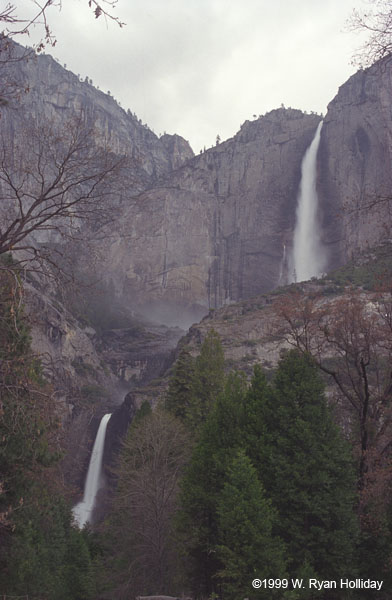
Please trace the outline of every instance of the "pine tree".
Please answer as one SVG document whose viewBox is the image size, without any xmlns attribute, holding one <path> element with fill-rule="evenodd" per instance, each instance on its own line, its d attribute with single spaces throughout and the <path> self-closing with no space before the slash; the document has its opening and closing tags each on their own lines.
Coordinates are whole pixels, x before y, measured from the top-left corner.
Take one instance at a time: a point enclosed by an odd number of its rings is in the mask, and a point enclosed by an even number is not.
<svg viewBox="0 0 392 600">
<path fill-rule="evenodd" d="M 183 421 L 185 420 L 193 399 L 194 395 L 195 360 L 187 349 L 184 348 L 180 353 L 178 358 L 174 366 L 172 375 L 170 379 L 169 386 L 166 398 L 165 405 L 168 411 Z"/>
<path fill-rule="evenodd" d="M 258 374 L 252 384 L 248 399 L 259 416 L 262 434 L 254 444 L 257 428 L 247 438 L 250 442 L 249 455 L 258 469 L 259 477 L 279 514 L 275 530 L 286 542 L 291 573 L 311 568 L 324 579 L 336 579 L 352 568 L 357 526 L 354 510 L 355 500 L 355 480 L 352 457 L 348 444 L 334 423 L 324 395 L 324 385 L 311 359 L 291 350 L 280 362 L 272 389 L 262 383 Z M 248 433 L 253 425 L 248 422 Z"/>
<path fill-rule="evenodd" d="M 181 503 L 182 507 L 181 528 L 186 538 L 191 562 L 191 577 L 195 591 L 201 594 L 210 594 L 216 587 L 215 575 L 219 567 L 215 550 L 218 540 L 217 509 L 218 499 L 225 482 L 225 475 L 228 467 L 242 443 L 243 400 L 246 388 L 246 378 L 239 374 L 233 374 L 228 377 L 224 392 L 217 399 L 201 430 L 192 454 L 191 460 L 181 484 Z"/>
<path fill-rule="evenodd" d="M 218 502 L 218 530 L 219 544 L 217 548 L 217 555 L 223 566 L 217 574 L 222 581 L 223 596 L 229 600 L 237 600 L 241 598 L 273 598 L 282 596 L 282 589 L 267 589 L 253 590 L 251 583 L 254 578 L 282 578 L 286 575 L 285 570 L 284 547 L 282 540 L 273 535 L 273 524 L 276 519 L 276 514 L 270 502 L 266 497 L 262 485 L 258 479 L 256 470 L 243 450 L 239 450 L 226 472 L 226 480 Z"/>
<path fill-rule="evenodd" d="M 207 417 L 224 386 L 224 355 L 219 335 L 211 328 L 202 344 L 199 355 L 195 360 L 186 348 L 182 350 L 173 369 L 173 373 L 169 383 L 169 387 L 165 403 L 167 410 L 184 422 L 193 433 L 197 434 Z"/>
<path fill-rule="evenodd" d="M 0 276 L 0 523 L 1 534 L 0 555 L 0 589 L 3 594 L 46 598 L 50 600 L 87 600 L 90 596 L 84 588 L 81 594 L 73 595 L 68 588 L 67 569 L 71 540 L 82 534 L 72 528 L 71 510 L 61 495 L 63 491 L 53 466 L 60 457 L 55 403 L 49 386 L 44 382 L 39 362 L 33 354 L 30 347 L 29 323 L 23 311 L 22 289 L 17 268 L 10 262 L 4 264 L 4 257 L 1 261 Z M 89 578 L 89 564 L 78 564 L 79 573 Z M 74 562 L 81 558 L 73 553 Z"/>
<path fill-rule="evenodd" d="M 68 593 L 68 598 L 73 598 L 76 600 L 82 599 L 84 600 L 93 597 L 95 587 L 93 578 L 92 563 L 91 557 L 87 541 L 84 537 L 83 533 L 72 528 L 69 533 L 69 540 L 67 546 L 67 552 L 65 566 L 65 571 Z"/>
<path fill-rule="evenodd" d="M 195 362 L 195 371 L 193 388 L 194 392 L 192 400 L 186 414 L 186 420 L 189 425 L 194 431 L 198 431 L 207 418 L 207 416 L 219 395 L 223 391 L 224 383 L 224 353 L 219 336 L 213 328 L 208 333 L 201 347 L 200 353 Z"/>
</svg>

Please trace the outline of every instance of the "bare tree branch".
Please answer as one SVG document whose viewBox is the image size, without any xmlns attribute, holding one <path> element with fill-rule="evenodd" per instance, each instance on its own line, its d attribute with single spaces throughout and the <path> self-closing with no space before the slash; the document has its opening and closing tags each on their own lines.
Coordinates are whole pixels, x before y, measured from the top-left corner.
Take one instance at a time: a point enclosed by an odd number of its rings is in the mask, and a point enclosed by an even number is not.
<svg viewBox="0 0 392 600">
<path fill-rule="evenodd" d="M 62 0 L 30 0 L 30 4 L 34 6 L 34 10 L 31 17 L 27 17 L 19 14 L 16 7 L 12 2 L 8 2 L 4 9 L 0 10 L 0 25 L 2 22 L 5 26 L 3 34 L 9 37 L 14 37 L 17 35 L 29 35 L 31 30 L 37 26 L 42 32 L 41 40 L 37 46 L 35 51 L 41 51 L 47 43 L 53 47 L 56 43 L 56 38 L 51 29 L 48 18 L 48 13 L 51 8 L 56 8 L 61 11 L 62 5 Z M 89 8 L 93 11 L 95 18 L 103 17 L 107 20 L 111 20 L 121 27 L 125 25 L 113 12 L 117 4 L 117 0 L 87 0 Z"/>
<path fill-rule="evenodd" d="M 310 298 L 300 293 L 288 294 L 275 303 L 275 310 L 278 318 L 275 324 L 274 332 L 284 339 L 287 343 L 312 356 L 320 369 L 331 378 L 340 398 L 340 405 L 345 413 L 345 419 L 353 419 L 355 424 L 352 431 L 358 449 L 359 467 L 359 488 L 363 488 L 369 467 L 368 457 L 370 451 L 380 456 L 389 442 L 392 431 L 392 404 L 391 365 L 392 357 L 391 300 L 390 289 L 388 285 L 374 295 L 364 294 L 359 290 L 347 290 L 344 296 L 333 300 L 327 300 L 320 296 Z"/>
<path fill-rule="evenodd" d="M 23 123 L 23 141 L 18 134 L 12 146 L 6 133 L 0 140 L 0 254 L 12 252 L 20 263 L 34 261 L 55 262 L 55 258 L 49 249 L 64 238 L 71 239 L 77 236 L 87 221 L 97 229 L 114 219 L 113 205 L 118 205 L 122 196 L 125 171 L 128 159 L 114 155 L 105 140 L 100 139 L 94 127 L 87 125 L 82 114 L 60 126 L 38 118 L 38 122 L 44 124 Z"/>
<path fill-rule="evenodd" d="M 388 57 L 392 52 L 392 5 L 390 0 L 368 0 L 369 9 L 365 11 L 354 10 L 351 17 L 348 22 L 348 28 L 352 31 L 367 33 L 367 39 L 357 51 L 353 58 L 353 64 L 357 65 L 363 68 L 369 67 L 378 60 Z"/>
</svg>

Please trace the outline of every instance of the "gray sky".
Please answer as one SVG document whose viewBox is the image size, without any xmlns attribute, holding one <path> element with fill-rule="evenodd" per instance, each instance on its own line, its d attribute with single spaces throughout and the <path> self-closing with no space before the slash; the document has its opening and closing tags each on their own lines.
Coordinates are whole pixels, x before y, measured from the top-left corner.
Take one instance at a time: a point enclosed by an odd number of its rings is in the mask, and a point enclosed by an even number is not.
<svg viewBox="0 0 392 600">
<path fill-rule="evenodd" d="M 214 145 L 217 133 L 224 140 L 234 135 L 243 121 L 282 105 L 309 111 L 324 112 L 339 88 L 356 69 L 349 62 L 361 40 L 356 34 L 345 32 L 347 19 L 354 8 L 366 6 L 362 0 L 119 0 L 115 12 L 126 25 L 122 30 L 117 25 L 102 18 L 95 20 L 85 0 L 63 0 L 62 11 L 52 7 L 48 13 L 52 28 L 58 39 L 56 46 L 46 50 L 76 74 L 89 77 L 103 91 L 109 90 L 125 109 L 130 108 L 157 133 L 178 133 L 188 140 L 196 153 L 203 147 Z M 27 0 L 16 0 L 20 13 L 26 16 Z M 27 45 L 35 42 L 34 31 L 29 39 L 18 40 Z"/>
</svg>

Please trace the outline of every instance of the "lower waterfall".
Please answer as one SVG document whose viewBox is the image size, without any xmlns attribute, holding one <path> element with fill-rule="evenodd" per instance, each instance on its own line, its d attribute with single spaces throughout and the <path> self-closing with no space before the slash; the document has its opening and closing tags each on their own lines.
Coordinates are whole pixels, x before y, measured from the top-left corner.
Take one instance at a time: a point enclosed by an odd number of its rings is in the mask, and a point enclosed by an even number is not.
<svg viewBox="0 0 392 600">
<path fill-rule="evenodd" d="M 318 210 L 318 200 L 316 188 L 317 166 L 317 155 L 323 122 L 321 121 L 318 126 L 314 137 L 303 158 L 301 168 L 301 180 L 299 189 L 294 236 L 292 262 L 292 272 L 289 278 L 291 282 L 307 280 L 314 276 L 319 277 L 325 269 L 326 263 L 326 251 L 322 244 L 317 214 Z"/>
<path fill-rule="evenodd" d="M 81 529 L 91 518 L 95 503 L 97 493 L 100 488 L 103 452 L 107 425 L 112 413 L 108 413 L 103 416 L 101 420 L 95 440 L 89 464 L 84 490 L 83 500 L 74 506 L 72 511 L 76 522 Z"/>
</svg>

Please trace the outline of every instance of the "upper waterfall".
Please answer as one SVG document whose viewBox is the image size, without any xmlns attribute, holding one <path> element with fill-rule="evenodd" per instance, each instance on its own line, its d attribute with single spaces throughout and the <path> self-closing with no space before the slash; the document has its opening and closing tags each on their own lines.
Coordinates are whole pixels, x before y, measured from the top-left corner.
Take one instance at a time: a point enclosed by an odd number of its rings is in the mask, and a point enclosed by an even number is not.
<svg viewBox="0 0 392 600">
<path fill-rule="evenodd" d="M 317 155 L 323 123 L 322 120 L 318 126 L 314 137 L 303 158 L 301 168 L 301 180 L 299 189 L 293 247 L 291 281 L 302 281 L 307 280 L 314 276 L 319 277 L 326 267 L 326 252 L 321 240 L 321 234 L 318 219 L 318 200 L 316 188 L 317 168 Z"/>
<path fill-rule="evenodd" d="M 95 440 L 91 456 L 85 484 L 83 500 L 73 507 L 73 515 L 79 527 L 83 527 L 91 518 L 95 503 L 97 493 L 100 487 L 102 461 L 107 425 L 111 415 L 110 413 L 104 415 L 101 420 Z"/>
</svg>

